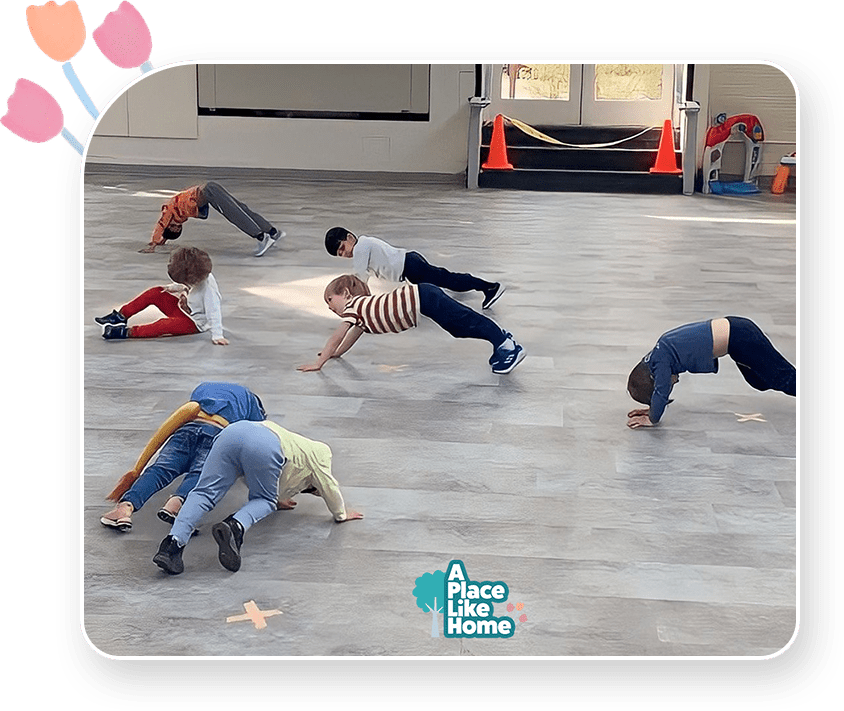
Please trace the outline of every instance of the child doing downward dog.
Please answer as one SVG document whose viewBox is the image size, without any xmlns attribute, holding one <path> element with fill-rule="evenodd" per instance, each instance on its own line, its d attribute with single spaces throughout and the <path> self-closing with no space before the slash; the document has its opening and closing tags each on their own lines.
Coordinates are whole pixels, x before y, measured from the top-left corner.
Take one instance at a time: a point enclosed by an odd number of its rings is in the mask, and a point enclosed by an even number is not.
<svg viewBox="0 0 844 711">
<path fill-rule="evenodd" d="M 326 288 L 324 297 L 330 309 L 343 320 L 321 351 L 316 362 L 298 367 L 301 371 L 318 371 L 331 357 L 339 357 L 349 350 L 363 333 L 379 334 L 400 332 L 417 326 L 420 314 L 429 317 L 455 338 L 474 338 L 488 341 L 494 350 L 489 362 L 495 374 L 507 374 L 524 359 L 525 351 L 513 338 L 512 334 L 504 331 L 490 319 L 476 312 L 445 294 L 439 287 L 426 283 L 418 284 L 408 283 L 388 293 L 373 296 L 366 285 L 355 275 L 344 275 L 333 280 Z"/>
<path fill-rule="evenodd" d="M 209 205 L 219 212 L 232 224 L 243 232 L 256 240 L 255 256 L 260 257 L 285 234 L 274 227 L 263 217 L 235 198 L 222 186 L 214 181 L 194 186 L 178 193 L 161 207 L 161 215 L 154 229 L 148 246 L 139 251 L 145 253 L 153 252 L 155 248 L 169 240 L 177 239 L 181 235 L 184 223 L 190 218 L 207 219 L 209 211 Z"/>
<path fill-rule="evenodd" d="M 754 388 L 761 391 L 772 389 L 792 396 L 796 396 L 796 369 L 774 347 L 758 326 L 748 318 L 730 316 L 680 326 L 660 336 L 654 348 L 632 370 L 628 379 L 628 392 L 633 399 L 649 407 L 628 412 L 628 423 L 629 428 L 650 427 L 659 422 L 667 405 L 671 402 L 669 395 L 681 372 L 716 373 L 718 369 L 718 358 L 728 354 L 735 362 L 745 380 Z"/>
<path fill-rule="evenodd" d="M 108 315 L 95 318 L 96 322 L 103 326 L 103 338 L 107 340 L 134 338 L 150 338 L 194 334 L 210 330 L 213 344 L 228 345 L 228 340 L 224 337 L 221 312 L 221 296 L 216 280 L 211 272 L 212 264 L 209 254 L 195 247 L 178 248 L 171 256 L 168 265 L 168 274 L 174 283 L 150 288 Z M 131 326 L 127 324 L 128 320 L 150 306 L 156 306 L 166 317 L 149 324 Z"/>
</svg>

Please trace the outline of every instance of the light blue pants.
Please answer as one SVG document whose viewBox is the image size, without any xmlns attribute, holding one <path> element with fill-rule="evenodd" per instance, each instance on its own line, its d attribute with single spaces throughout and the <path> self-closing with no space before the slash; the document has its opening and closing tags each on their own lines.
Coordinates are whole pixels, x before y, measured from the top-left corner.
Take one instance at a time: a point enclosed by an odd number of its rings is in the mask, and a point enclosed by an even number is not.
<svg viewBox="0 0 844 711">
<path fill-rule="evenodd" d="M 281 450 L 279 439 L 273 432 L 259 423 L 248 421 L 239 421 L 229 425 L 218 435 L 207 457 L 197 484 L 187 497 L 169 533 L 180 545 L 185 546 L 204 515 L 217 505 L 239 476 L 243 476 L 248 488 L 248 502 L 233 515 L 246 531 L 254 524 L 276 510 L 279 476 L 286 460 Z"/>
</svg>

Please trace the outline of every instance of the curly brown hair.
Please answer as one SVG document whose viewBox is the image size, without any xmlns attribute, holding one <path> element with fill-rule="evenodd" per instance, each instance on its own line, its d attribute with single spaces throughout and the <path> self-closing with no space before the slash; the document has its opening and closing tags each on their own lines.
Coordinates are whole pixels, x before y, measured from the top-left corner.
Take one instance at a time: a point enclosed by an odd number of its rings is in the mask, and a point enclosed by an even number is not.
<svg viewBox="0 0 844 711">
<path fill-rule="evenodd" d="M 212 271 L 212 262 L 209 255 L 204 251 L 195 247 L 182 247 L 173 252 L 170 258 L 168 266 L 168 274 L 173 281 L 191 287 L 201 283 Z"/>
<path fill-rule="evenodd" d="M 336 278 L 329 283 L 325 289 L 324 296 L 327 300 L 328 296 L 341 293 L 344 289 L 348 289 L 352 296 L 369 296 L 371 293 L 367 285 L 361 279 L 354 275 L 347 274 Z"/>
</svg>

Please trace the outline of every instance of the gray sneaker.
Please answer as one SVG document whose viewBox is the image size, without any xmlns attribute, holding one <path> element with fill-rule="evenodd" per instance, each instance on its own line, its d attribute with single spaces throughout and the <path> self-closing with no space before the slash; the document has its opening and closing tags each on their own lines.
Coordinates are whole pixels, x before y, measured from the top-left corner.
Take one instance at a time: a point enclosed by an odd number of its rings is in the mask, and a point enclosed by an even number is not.
<svg viewBox="0 0 844 711">
<path fill-rule="evenodd" d="M 280 231 L 274 228 L 268 233 L 264 233 L 254 253 L 254 257 L 260 257 L 268 251 L 278 240 L 286 235 L 285 231 Z"/>
</svg>

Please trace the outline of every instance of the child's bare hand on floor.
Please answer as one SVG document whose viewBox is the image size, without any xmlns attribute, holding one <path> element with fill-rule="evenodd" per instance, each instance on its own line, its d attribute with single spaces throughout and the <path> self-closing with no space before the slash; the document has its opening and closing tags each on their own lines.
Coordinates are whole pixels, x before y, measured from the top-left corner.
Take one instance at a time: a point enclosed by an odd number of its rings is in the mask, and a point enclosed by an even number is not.
<svg viewBox="0 0 844 711">
<path fill-rule="evenodd" d="M 346 520 L 339 522 L 341 523 L 345 521 L 358 520 L 363 518 L 363 514 L 359 512 L 352 510 L 346 509 Z"/>
<path fill-rule="evenodd" d="M 212 339 L 212 343 L 216 345 L 229 345 L 229 341 L 226 338 L 222 337 L 224 338 Z"/>
<path fill-rule="evenodd" d="M 283 500 L 277 500 L 277 510 L 291 510 L 296 507 L 297 503 L 294 499 L 287 499 Z"/>
<path fill-rule="evenodd" d="M 640 409 L 635 409 L 630 411 L 627 416 L 630 418 L 645 415 L 649 415 L 649 408 L 644 408 Z"/>
<path fill-rule="evenodd" d="M 653 427 L 654 425 L 647 414 L 630 417 L 628 421 L 627 426 L 633 429 L 644 427 Z"/>
<path fill-rule="evenodd" d="M 315 372 L 321 370 L 322 366 L 318 363 L 307 364 L 298 366 L 297 370 L 304 372 Z"/>
</svg>

